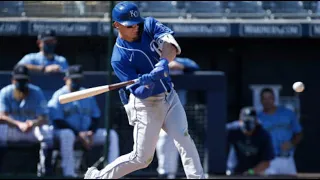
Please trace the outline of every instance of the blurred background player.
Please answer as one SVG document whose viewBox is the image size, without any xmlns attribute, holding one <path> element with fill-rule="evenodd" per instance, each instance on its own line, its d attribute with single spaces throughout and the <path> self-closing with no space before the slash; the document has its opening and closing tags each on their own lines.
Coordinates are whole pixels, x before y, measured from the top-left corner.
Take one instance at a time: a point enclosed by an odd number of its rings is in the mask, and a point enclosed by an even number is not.
<svg viewBox="0 0 320 180">
<path fill-rule="evenodd" d="M 56 72 L 64 72 L 66 71 L 68 67 L 68 63 L 65 57 L 55 54 L 55 51 L 57 43 L 56 34 L 54 30 L 50 30 L 48 29 L 43 32 L 39 33 L 37 41 L 38 46 L 40 50 L 40 52 L 27 54 L 17 63 L 26 65 L 29 70 L 33 72 L 55 73 Z"/>
<path fill-rule="evenodd" d="M 275 105 L 275 96 L 273 90 L 269 88 L 266 88 L 261 91 L 260 95 L 261 101 L 263 107 L 263 111 L 258 113 L 258 117 L 262 124 L 265 129 L 269 132 L 271 136 L 275 154 L 275 159 L 271 162 L 270 166 L 266 172 L 266 174 L 271 175 L 296 175 L 297 173 L 294 158 L 294 151 L 296 147 L 300 142 L 302 138 L 302 128 L 299 122 L 295 113 L 291 110 L 285 107 Z"/>
<path fill-rule="evenodd" d="M 16 65 L 13 71 L 12 78 L 12 83 L 1 89 L 0 94 L 0 143 L 5 145 L 8 142 L 28 142 L 32 143 L 41 142 L 40 155 L 40 174 L 44 174 L 46 170 L 44 162 L 46 163 L 47 151 L 52 145 L 52 132 L 47 124 L 48 122 L 48 112 L 47 103 L 41 88 L 30 83 L 29 70 L 23 65 Z"/>
<path fill-rule="evenodd" d="M 227 175 L 233 174 L 256 175 L 262 175 L 269 166 L 270 162 L 274 157 L 273 147 L 269 133 L 259 124 L 257 117 L 256 111 L 251 107 L 243 107 L 240 112 L 239 120 L 226 124 L 227 134 L 227 140 L 230 147 L 228 159 L 227 164 Z"/>
<path fill-rule="evenodd" d="M 161 129 L 159 136 L 159 139 L 157 143 L 156 149 L 156 153 L 158 161 L 158 166 L 157 170 L 159 177 L 163 178 L 174 179 L 176 175 L 178 167 L 179 153 L 174 143 L 173 138 L 169 136 L 166 132 Z M 170 75 L 177 75 L 187 73 L 192 73 L 195 71 L 200 70 L 198 64 L 194 61 L 188 58 L 177 57 L 169 63 Z M 187 91 L 183 89 L 179 89 L 177 92 L 182 105 L 185 106 L 187 102 Z"/>
<path fill-rule="evenodd" d="M 95 98 L 91 97 L 65 104 L 60 104 L 57 98 L 61 95 L 85 89 L 85 88 L 81 86 L 81 82 L 83 79 L 83 73 L 82 66 L 78 65 L 70 66 L 65 76 L 65 86 L 56 91 L 49 102 L 48 105 L 50 112 L 50 118 L 52 121 L 54 128 L 54 132 L 55 139 L 59 139 L 61 156 L 62 160 L 61 165 L 63 169 L 63 175 L 75 177 L 74 145 L 76 141 L 80 141 L 85 149 L 89 151 L 94 145 L 103 145 L 106 141 L 107 133 L 105 129 L 99 128 L 99 121 L 101 114 Z M 111 162 L 119 156 L 119 140 L 118 135 L 115 130 L 110 129 L 110 144 L 109 148 L 108 161 Z"/>
</svg>

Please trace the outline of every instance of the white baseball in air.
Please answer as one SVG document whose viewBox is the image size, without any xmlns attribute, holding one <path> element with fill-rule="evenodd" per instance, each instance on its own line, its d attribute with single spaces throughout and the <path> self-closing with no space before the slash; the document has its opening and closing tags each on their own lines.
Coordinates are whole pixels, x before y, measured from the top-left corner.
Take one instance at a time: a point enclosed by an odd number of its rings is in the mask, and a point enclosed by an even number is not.
<svg viewBox="0 0 320 180">
<path fill-rule="evenodd" d="M 304 91 L 305 87 L 303 83 L 301 82 L 295 82 L 292 87 L 294 91 L 299 93 Z"/>
</svg>

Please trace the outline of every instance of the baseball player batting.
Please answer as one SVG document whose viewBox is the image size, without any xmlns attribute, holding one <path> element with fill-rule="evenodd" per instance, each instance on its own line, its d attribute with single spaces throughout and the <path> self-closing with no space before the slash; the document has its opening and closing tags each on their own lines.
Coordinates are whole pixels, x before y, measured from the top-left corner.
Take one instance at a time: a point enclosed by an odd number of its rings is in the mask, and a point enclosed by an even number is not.
<svg viewBox="0 0 320 180">
<path fill-rule="evenodd" d="M 174 142 L 181 156 L 182 162 L 187 178 L 204 178 L 204 173 L 196 147 L 188 132 L 188 124 L 186 114 L 177 94 L 174 89 L 169 74 L 169 70 L 168 63 L 174 60 L 177 54 L 181 54 L 181 49 L 173 36 L 174 32 L 170 29 L 152 17 L 141 18 L 137 5 L 131 2 L 120 2 L 114 8 L 112 12 L 113 25 L 118 31 L 118 37 L 114 46 L 111 62 L 114 71 L 117 76 L 122 82 L 139 78 L 139 82 L 132 86 L 127 87 L 130 92 L 129 100 L 124 92 L 121 98 L 124 104 L 130 125 L 134 126 L 133 137 L 134 135 L 134 142 L 133 151 L 125 155 L 121 156 L 101 170 L 94 167 L 89 168 L 85 174 L 85 179 L 118 179 L 134 171 L 147 167 L 152 162 L 155 152 L 155 150 L 161 128 L 167 133 L 174 138 Z"/>
</svg>

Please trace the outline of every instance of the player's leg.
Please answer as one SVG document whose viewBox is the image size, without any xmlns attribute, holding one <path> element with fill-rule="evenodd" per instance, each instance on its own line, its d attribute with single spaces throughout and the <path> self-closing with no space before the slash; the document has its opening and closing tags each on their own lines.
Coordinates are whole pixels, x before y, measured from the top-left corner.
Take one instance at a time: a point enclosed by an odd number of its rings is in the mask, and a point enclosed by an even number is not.
<svg viewBox="0 0 320 180">
<path fill-rule="evenodd" d="M 5 146 L 7 144 L 8 134 L 8 125 L 6 124 L 0 124 L 0 144 L 1 146 Z"/>
<path fill-rule="evenodd" d="M 168 135 L 172 136 L 175 140 L 175 144 L 178 149 L 187 178 L 193 179 L 196 178 L 205 178 L 199 155 L 196 147 L 193 141 L 188 132 L 188 124 L 186 115 L 185 111 L 178 98 L 178 96 L 173 89 L 172 92 L 166 97 L 167 101 L 170 105 L 169 111 L 167 114 L 165 122 L 163 128 L 167 133 Z"/>
<path fill-rule="evenodd" d="M 280 158 L 276 157 L 270 162 L 270 163 L 269 167 L 265 170 L 264 174 L 267 175 L 277 175 L 278 173 L 279 163 L 281 163 L 281 162 Z"/>
<path fill-rule="evenodd" d="M 110 163 L 115 160 L 115 159 L 119 157 L 120 152 L 119 147 L 119 139 L 118 135 L 116 131 L 112 129 L 109 130 L 110 135 L 109 147 L 108 159 L 108 163 Z M 102 129 L 97 129 L 97 130 L 93 137 L 93 144 L 96 145 L 102 145 L 106 143 L 107 132 L 106 130 L 101 128 Z"/>
<path fill-rule="evenodd" d="M 177 170 L 179 153 L 174 143 L 173 138 L 166 134 L 162 129 L 159 135 L 159 139 L 156 147 L 156 151 L 158 160 L 158 166 L 157 170 L 159 175 L 161 176 L 165 176 L 167 178 L 174 179 L 176 175 Z"/>
<path fill-rule="evenodd" d="M 41 125 L 43 126 L 33 128 L 33 134 L 35 138 L 39 143 L 40 141 L 40 150 L 39 154 L 40 159 L 39 166 L 40 167 L 39 172 L 40 175 L 52 175 L 53 171 L 53 168 L 51 162 L 52 162 L 53 140 L 53 127 L 48 125 Z"/>
<path fill-rule="evenodd" d="M 281 163 L 280 161 L 277 165 L 279 166 L 279 173 L 285 175 L 297 175 L 297 172 L 295 162 L 293 157 L 292 156 L 287 158 L 288 157 L 281 158 Z"/>
<path fill-rule="evenodd" d="M 58 138 L 60 145 L 61 165 L 63 171 L 63 175 L 66 176 L 71 176 L 75 177 L 76 176 L 75 169 L 74 149 L 74 145 L 76 138 L 76 137 L 72 130 L 68 129 L 58 129 L 60 130 L 55 130 L 55 138 Z"/>
<path fill-rule="evenodd" d="M 5 155 L 5 153 L 7 149 L 6 150 L 7 139 L 7 135 L 8 125 L 6 124 L 0 124 L 0 144 L 1 148 L 0 157 L 0 163 L 2 162 Z M 3 167 L 0 166 L 0 172 L 1 172 Z"/>
<path fill-rule="evenodd" d="M 134 139 L 134 145 L 133 150 L 131 153 L 121 156 L 100 171 L 99 171 L 94 168 L 89 168 L 85 175 L 85 179 L 93 178 L 104 179 L 117 179 L 122 177 L 130 173 L 139 169 L 146 168 L 150 164 L 153 159 L 154 154 L 156 145 L 161 127 L 163 123 L 165 115 L 165 108 L 162 103 L 164 100 L 164 96 L 152 97 L 142 100 L 135 98 L 132 94 L 130 96 L 129 104 L 126 105 L 126 109 L 128 116 L 129 124 L 134 124 L 134 129 L 133 133 Z"/>
</svg>

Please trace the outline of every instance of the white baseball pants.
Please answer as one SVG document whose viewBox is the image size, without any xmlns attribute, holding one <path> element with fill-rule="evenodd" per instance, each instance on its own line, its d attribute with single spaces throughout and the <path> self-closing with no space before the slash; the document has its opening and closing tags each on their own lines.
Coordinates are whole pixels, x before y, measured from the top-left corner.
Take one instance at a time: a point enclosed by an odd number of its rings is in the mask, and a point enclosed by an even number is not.
<svg viewBox="0 0 320 180">
<path fill-rule="evenodd" d="M 76 141 L 76 137 L 72 130 L 68 129 L 58 129 L 60 130 L 55 130 L 55 137 L 59 139 L 60 144 L 61 164 L 62 169 L 64 177 L 65 176 L 71 176 L 75 177 L 76 176 L 75 169 L 74 148 L 74 144 Z M 109 148 L 108 161 L 111 162 L 116 159 L 119 155 L 119 138 L 117 132 L 111 129 L 110 130 L 110 144 Z M 93 136 L 93 145 L 101 145 L 105 144 L 106 140 L 107 132 L 105 129 L 97 129 L 96 133 Z"/>
<path fill-rule="evenodd" d="M 275 157 L 270 163 L 270 164 L 269 168 L 265 170 L 265 174 L 268 175 L 297 175 L 297 172 L 295 162 L 293 156 L 289 156 L 291 157 Z"/>
<path fill-rule="evenodd" d="M 134 171 L 147 167 L 152 162 L 155 152 L 156 146 L 161 128 L 167 132 L 171 136 L 175 139 L 174 142 L 181 156 L 182 162 L 187 178 L 191 179 L 192 178 L 196 179 L 204 178 L 204 173 L 196 147 L 188 132 L 188 124 L 185 111 L 174 89 L 172 89 L 170 93 L 164 93 L 143 99 L 136 98 L 133 94 L 130 95 L 129 102 L 125 107 L 128 116 L 129 124 L 134 126 L 133 137 L 134 135 L 134 144 L 133 151 L 125 155 L 121 156 L 101 170 L 98 174 L 96 178 L 113 179 L 118 179 Z"/>
<path fill-rule="evenodd" d="M 174 143 L 174 139 L 168 135 L 165 131 L 161 130 L 159 135 L 159 139 L 156 148 L 156 152 L 158 160 L 158 166 L 157 170 L 158 174 L 162 175 L 164 174 L 171 175 L 174 179 L 177 172 L 178 167 L 178 163 L 179 153 Z"/>
</svg>

